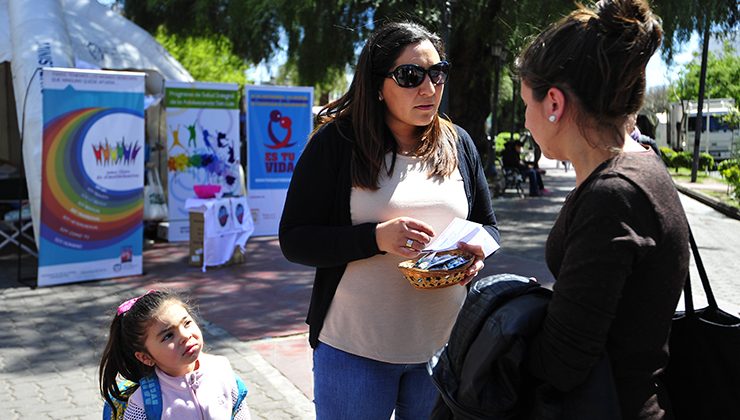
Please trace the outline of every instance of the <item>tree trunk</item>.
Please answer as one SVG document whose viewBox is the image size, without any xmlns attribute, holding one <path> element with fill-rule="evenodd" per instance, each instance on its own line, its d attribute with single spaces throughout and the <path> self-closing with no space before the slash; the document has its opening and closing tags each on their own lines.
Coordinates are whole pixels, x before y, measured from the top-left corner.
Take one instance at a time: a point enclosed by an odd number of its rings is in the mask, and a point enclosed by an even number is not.
<svg viewBox="0 0 740 420">
<path fill-rule="evenodd" d="M 485 129 L 485 123 L 491 111 L 490 97 L 492 88 L 491 71 L 493 67 L 493 60 L 485 45 L 479 41 L 463 39 L 463 37 L 453 36 L 451 52 L 453 55 L 451 59 L 452 65 L 450 77 L 450 81 L 447 86 L 449 97 L 449 115 L 453 122 L 465 129 L 470 135 L 475 143 L 479 153 L 485 159 L 489 146 Z"/>
<path fill-rule="evenodd" d="M 703 120 L 703 104 L 704 100 L 708 51 L 708 45 L 710 33 L 710 28 L 709 19 L 705 16 L 704 20 L 703 43 L 701 66 L 700 74 L 698 98 L 695 133 L 691 178 L 692 183 L 696 182 L 698 169 L 700 149 L 700 143 Z M 709 133 L 709 127 L 707 127 L 707 133 Z"/>
</svg>

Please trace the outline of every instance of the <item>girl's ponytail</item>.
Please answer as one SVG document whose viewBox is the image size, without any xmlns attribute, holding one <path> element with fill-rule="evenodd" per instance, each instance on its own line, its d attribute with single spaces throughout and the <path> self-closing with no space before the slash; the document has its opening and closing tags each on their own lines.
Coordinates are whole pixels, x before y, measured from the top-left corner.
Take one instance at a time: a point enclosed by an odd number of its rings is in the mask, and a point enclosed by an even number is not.
<svg viewBox="0 0 740 420">
<path fill-rule="evenodd" d="M 116 407 L 112 400 L 126 400 L 126 396 L 118 389 L 118 382 L 119 376 L 130 381 L 137 383 L 144 377 L 151 375 L 155 369 L 142 363 L 135 356 L 136 352 L 147 352 L 144 343 L 146 339 L 146 330 L 151 319 L 157 314 L 163 303 L 169 300 L 174 300 L 189 309 L 178 297 L 170 293 L 161 291 L 150 291 L 142 296 L 128 300 L 119 306 L 116 314 L 111 323 L 108 340 L 102 355 L 99 367 L 99 384 L 101 395 L 114 411 Z"/>
<path fill-rule="evenodd" d="M 122 319 L 123 315 L 116 314 L 111 324 L 107 343 L 102 355 L 99 370 L 99 383 L 101 395 L 114 411 L 117 409 L 117 405 L 113 403 L 113 399 L 121 400 L 125 399 L 118 387 L 118 379 L 119 373 L 125 378 L 138 383 L 142 375 L 131 375 L 130 373 L 137 370 L 143 365 L 136 360 L 131 346 L 125 344 L 125 340 L 121 340 Z M 116 415 L 115 411 L 113 419 Z"/>
</svg>

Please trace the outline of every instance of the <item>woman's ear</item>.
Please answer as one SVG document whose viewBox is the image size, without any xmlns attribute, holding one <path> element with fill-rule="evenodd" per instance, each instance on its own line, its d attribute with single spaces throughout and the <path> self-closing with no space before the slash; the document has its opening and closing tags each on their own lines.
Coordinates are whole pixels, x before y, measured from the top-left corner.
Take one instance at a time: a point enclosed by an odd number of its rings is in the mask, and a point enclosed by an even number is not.
<svg viewBox="0 0 740 420">
<path fill-rule="evenodd" d="M 155 365 L 155 361 L 146 353 L 142 352 L 135 352 L 135 357 L 142 363 L 147 366 L 152 367 Z"/>
<path fill-rule="evenodd" d="M 563 92 L 559 88 L 555 87 L 549 88 L 545 97 L 546 115 L 550 116 L 554 116 L 555 121 L 550 121 L 553 122 L 561 120 L 565 113 L 566 103 L 566 98 Z"/>
</svg>

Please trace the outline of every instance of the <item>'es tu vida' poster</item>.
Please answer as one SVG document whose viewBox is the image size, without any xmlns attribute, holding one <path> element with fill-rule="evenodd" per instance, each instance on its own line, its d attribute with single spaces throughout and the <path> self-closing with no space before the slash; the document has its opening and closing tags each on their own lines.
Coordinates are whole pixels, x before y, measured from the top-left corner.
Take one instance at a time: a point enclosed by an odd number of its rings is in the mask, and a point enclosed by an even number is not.
<svg viewBox="0 0 740 420">
<path fill-rule="evenodd" d="M 248 196 L 255 227 L 254 235 L 276 235 L 287 191 L 296 162 L 305 146 L 312 129 L 313 87 L 245 86 L 245 96 L 247 111 L 246 119 L 248 166 Z"/>
</svg>

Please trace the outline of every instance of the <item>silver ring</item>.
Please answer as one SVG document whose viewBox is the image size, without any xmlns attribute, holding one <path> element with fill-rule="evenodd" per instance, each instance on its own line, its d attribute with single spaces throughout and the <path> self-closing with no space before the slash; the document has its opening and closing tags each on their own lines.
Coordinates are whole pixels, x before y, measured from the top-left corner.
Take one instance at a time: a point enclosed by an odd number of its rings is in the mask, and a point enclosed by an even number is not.
<svg viewBox="0 0 740 420">
<path fill-rule="evenodd" d="M 412 248 L 413 242 L 415 242 L 411 239 L 407 239 L 405 246 L 405 247 L 410 248 Z"/>
</svg>

